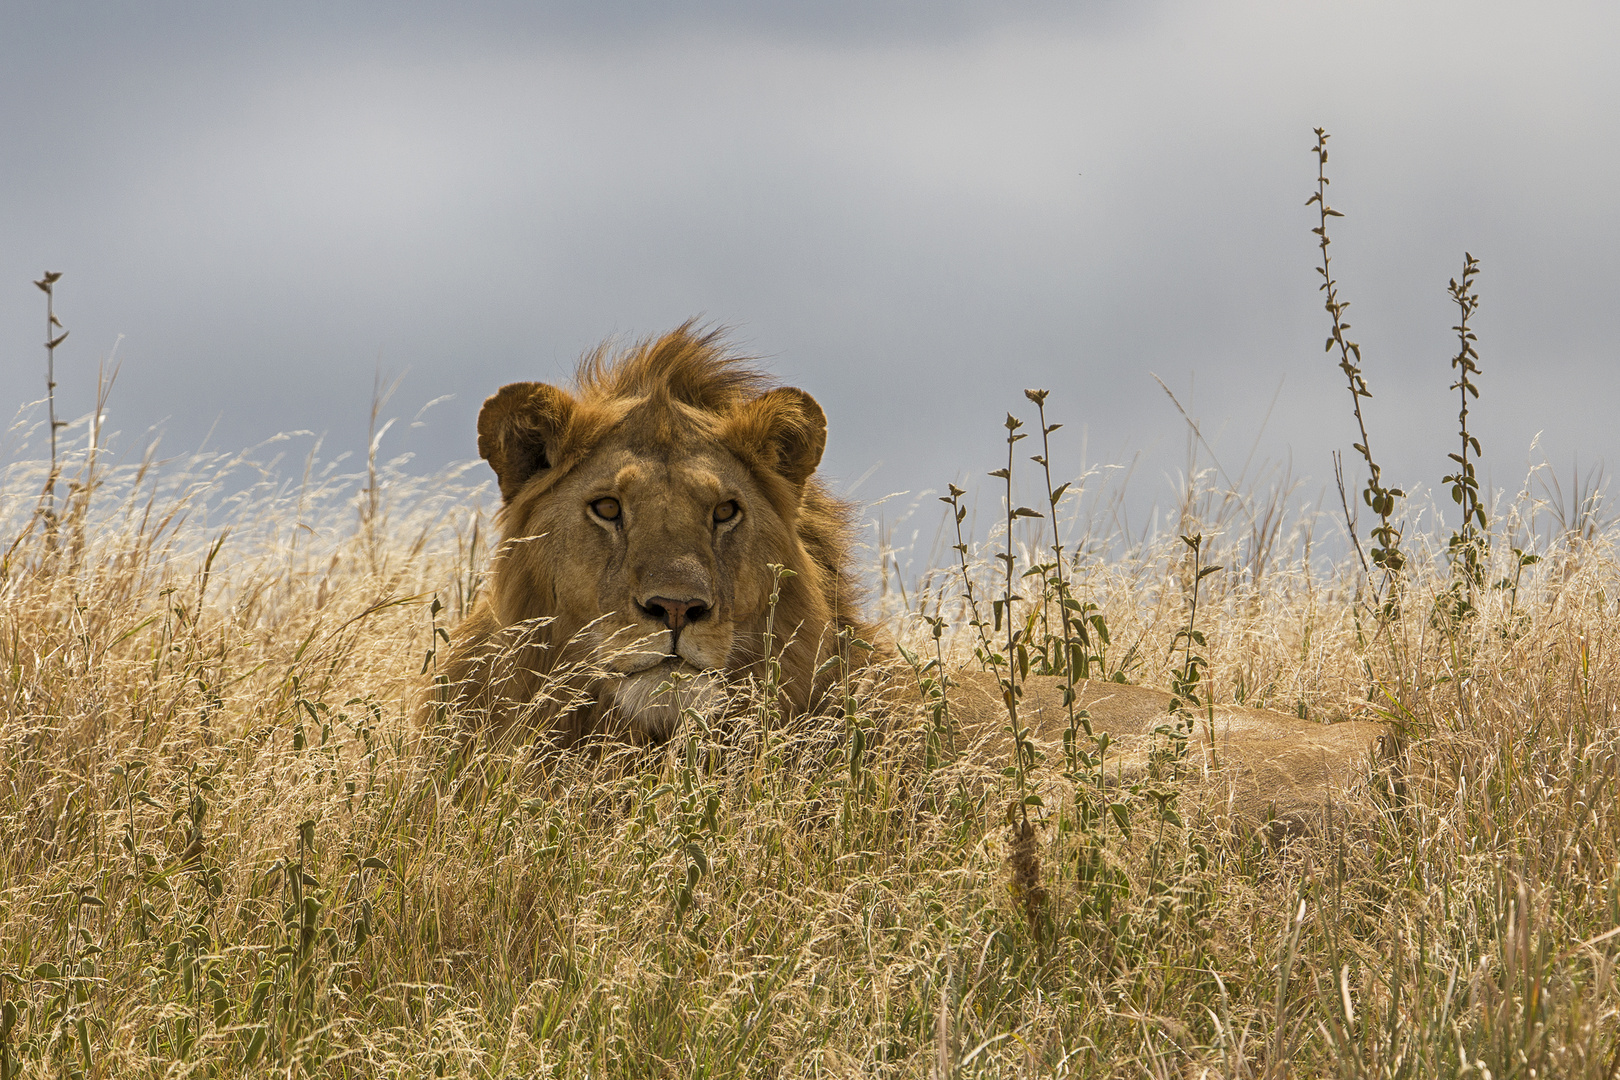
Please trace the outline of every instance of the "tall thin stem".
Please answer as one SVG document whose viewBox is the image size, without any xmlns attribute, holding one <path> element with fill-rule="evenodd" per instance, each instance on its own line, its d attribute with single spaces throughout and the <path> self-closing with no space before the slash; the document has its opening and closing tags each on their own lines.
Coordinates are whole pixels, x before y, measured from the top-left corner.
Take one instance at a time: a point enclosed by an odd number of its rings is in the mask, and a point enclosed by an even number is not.
<svg viewBox="0 0 1620 1080">
<path fill-rule="evenodd" d="M 1070 593 L 1064 574 L 1064 552 L 1058 524 L 1058 504 L 1070 484 L 1053 487 L 1050 466 L 1049 436 L 1062 424 L 1046 424 L 1044 413 L 1044 403 L 1049 393 L 1044 389 L 1025 389 L 1025 396 L 1037 406 L 1043 441 L 1041 455 L 1031 459 L 1042 466 L 1047 494 L 1049 519 L 1053 533 L 1052 548 L 1060 614 L 1062 664 L 1066 682 L 1064 698 L 1072 733 L 1080 723 L 1089 737 L 1093 735 L 1088 714 L 1082 709 L 1078 715 L 1075 709 L 1076 643 L 1082 649 L 1089 649 L 1089 638 L 1086 630 L 1083 612 L 1075 611 L 1071 619 Z"/>
<path fill-rule="evenodd" d="M 62 276 L 61 272 L 46 272 L 34 284 L 47 295 L 47 331 L 45 341 L 47 353 L 47 393 L 51 456 L 50 469 L 42 497 L 41 511 L 46 521 L 47 543 L 53 545 L 56 521 L 55 502 L 55 484 L 59 474 L 57 434 L 66 423 L 57 419 L 54 400 L 56 384 L 54 377 L 54 350 L 68 337 L 68 331 L 63 330 L 58 334 L 61 324 L 54 312 L 54 285 Z"/>
<path fill-rule="evenodd" d="M 1454 561 L 1462 568 L 1470 597 L 1483 578 L 1482 562 L 1488 525 L 1485 508 L 1480 497 L 1475 466 L 1470 454 L 1475 458 L 1483 456 L 1479 440 L 1468 431 L 1469 395 L 1477 399 L 1480 390 L 1470 377 L 1480 373 L 1474 333 L 1468 322 L 1478 309 L 1479 297 L 1473 290 L 1474 277 L 1479 273 L 1479 262 L 1466 252 L 1462 278 L 1449 281 L 1448 290 L 1460 313 L 1459 323 L 1452 328 L 1458 333 L 1459 350 L 1450 363 L 1459 374 L 1450 388 L 1460 393 L 1459 420 L 1460 451 L 1447 456 L 1459 466 L 1456 472 L 1443 478 L 1443 482 L 1451 485 L 1451 494 L 1462 510 L 1461 528 L 1452 536 L 1451 545 Z"/>
<path fill-rule="evenodd" d="M 1346 336 L 1351 324 L 1344 318 L 1350 303 L 1340 299 L 1337 281 L 1332 277 L 1328 218 L 1344 216 L 1326 203 L 1326 189 L 1329 182 L 1326 172 L 1328 132 L 1316 127 L 1317 142 L 1314 148 L 1319 166 L 1317 191 L 1307 200 L 1307 205 L 1316 204 L 1319 209 L 1319 225 L 1311 231 L 1318 237 L 1322 260 L 1317 270 L 1322 279 L 1319 289 L 1326 294 L 1324 306 L 1331 318 L 1331 334 L 1326 343 L 1327 351 L 1339 350 L 1339 368 L 1345 374 L 1360 438 L 1353 448 L 1362 454 L 1369 471 L 1369 479 L 1362 493 L 1363 500 L 1380 517 L 1380 524 L 1370 532 L 1374 543 L 1370 560 L 1385 572 L 1385 586 L 1393 590 L 1396 576 L 1404 566 L 1404 556 L 1399 547 L 1401 530 L 1391 522 L 1396 500 L 1406 494 L 1401 489 L 1385 487 L 1381 481 L 1381 470 L 1370 450 L 1370 440 L 1360 400 L 1372 396 L 1361 369 L 1360 345 Z"/>
</svg>

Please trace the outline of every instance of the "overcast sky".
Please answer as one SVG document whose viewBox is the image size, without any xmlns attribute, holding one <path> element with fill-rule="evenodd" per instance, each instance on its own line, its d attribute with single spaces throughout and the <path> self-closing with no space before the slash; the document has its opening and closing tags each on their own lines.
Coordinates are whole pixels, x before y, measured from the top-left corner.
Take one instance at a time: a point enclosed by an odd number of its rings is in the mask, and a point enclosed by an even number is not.
<svg viewBox="0 0 1620 1080">
<path fill-rule="evenodd" d="M 483 397 L 508 380 L 565 378 L 578 354 L 606 336 L 655 334 L 695 315 L 733 327 L 738 344 L 820 399 L 832 419 L 826 473 L 865 499 L 977 477 L 1000 463 L 1003 415 L 1029 412 L 1023 387 L 1051 389 L 1059 468 L 1142 458 L 1132 488 L 1168 503 L 1185 427 L 1150 372 L 1177 391 L 1235 476 L 1252 449 L 1321 485 L 1353 433 L 1343 377 L 1321 350 L 1327 327 L 1313 271 L 1313 126 L 1331 130 L 1335 263 L 1375 397 L 1367 406 L 1374 448 L 1394 482 L 1437 486 L 1456 427 L 1448 283 L 1468 250 L 1480 259 L 1482 400 L 1472 416 L 1492 481 L 1516 491 L 1532 451 L 1560 468 L 1612 458 L 1620 382 L 1614 334 L 1620 129 L 1620 4 L 1488 3 L 907 2 L 903 0 L 504 3 L 0 3 L 0 383 L 7 410 L 43 395 L 41 270 L 62 270 L 58 311 L 73 335 L 58 355 L 63 413 L 89 409 L 95 364 L 122 337 L 111 421 L 131 448 L 155 425 L 169 450 L 242 447 L 289 429 L 325 433 L 327 453 L 362 447 L 375 370 L 405 374 L 391 411 L 409 421 L 427 401 L 453 395 L 384 443 L 425 471 L 476 455 L 472 423 Z"/>
</svg>

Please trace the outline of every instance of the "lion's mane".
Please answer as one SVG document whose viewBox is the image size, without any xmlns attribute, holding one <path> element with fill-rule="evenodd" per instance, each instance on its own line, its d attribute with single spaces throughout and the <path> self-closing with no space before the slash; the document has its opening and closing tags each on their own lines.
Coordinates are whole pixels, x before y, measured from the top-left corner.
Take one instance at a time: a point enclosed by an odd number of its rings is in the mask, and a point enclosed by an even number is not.
<svg viewBox="0 0 1620 1080">
<path fill-rule="evenodd" d="M 854 512 L 814 473 L 827 437 L 824 413 L 809 394 L 778 385 L 727 345 L 721 332 L 686 325 L 618 351 L 605 344 L 581 359 L 570 388 L 523 382 L 505 386 L 485 402 L 478 421 L 478 450 L 496 472 L 503 501 L 497 520 L 500 541 L 490 562 L 482 597 L 457 631 L 447 671 L 448 698 L 467 723 L 500 731 L 539 727 L 563 745 L 594 734 L 667 735 L 674 717 L 638 724 L 655 683 L 605 657 L 648 633 L 670 636 L 668 661 L 688 672 L 674 644 L 683 632 L 699 653 L 713 657 L 698 674 L 710 698 L 716 682 L 765 677 L 767 626 L 780 664 L 780 687 L 787 712 L 820 711 L 837 667 L 824 661 L 862 633 L 859 586 L 850 568 Z M 691 608 L 709 620 L 683 627 L 647 592 L 683 590 L 702 600 Z M 710 490 L 726 492 L 745 520 L 731 529 L 700 502 Z M 619 516 L 607 523 L 593 511 L 608 503 Z"/>
</svg>

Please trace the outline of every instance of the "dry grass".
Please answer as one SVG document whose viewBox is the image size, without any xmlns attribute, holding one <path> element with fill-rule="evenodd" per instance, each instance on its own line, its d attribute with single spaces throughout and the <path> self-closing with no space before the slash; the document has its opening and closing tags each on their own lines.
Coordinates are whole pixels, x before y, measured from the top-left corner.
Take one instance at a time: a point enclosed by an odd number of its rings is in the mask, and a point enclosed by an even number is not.
<svg viewBox="0 0 1620 1080">
<path fill-rule="evenodd" d="M 1379 714 L 1407 734 L 1407 790 L 1362 834 L 1269 852 L 1201 825 L 1096 836 L 1076 827 L 1067 783 L 1049 767 L 1033 777 L 1048 810 L 1036 834 L 1050 921 L 1033 927 L 1009 890 L 1006 763 L 963 757 L 928 768 L 897 749 L 921 737 L 919 719 L 856 762 L 746 744 L 696 726 L 663 751 L 605 765 L 579 754 L 537 770 L 489 762 L 481 785 L 459 784 L 450 754 L 413 718 L 435 634 L 467 608 L 482 558 L 475 472 L 412 480 L 394 466 L 346 477 L 312 464 L 296 482 L 242 459 L 204 458 L 83 472 L 48 546 L 33 516 L 45 466 L 11 465 L 0 488 L 0 542 L 11 548 L 0 581 L 0 1055 L 10 1076 L 1330 1076 L 1614 1077 L 1619 1050 L 1614 965 L 1620 946 L 1620 664 L 1614 639 L 1620 576 L 1613 529 L 1564 528 L 1513 589 L 1485 589 L 1461 622 L 1435 613 L 1450 584 L 1440 544 L 1408 530 L 1401 616 L 1384 633 L 1357 596 L 1358 569 L 1316 555 L 1313 516 L 1286 519 L 1287 485 L 1267 499 L 1190 484 L 1180 523 L 1201 529 L 1227 571 L 1206 580 L 1200 608 L 1212 693 L 1317 717 Z M 1125 542 L 1098 526 L 1086 543 L 1128 548 L 1111 560 L 1080 559 L 1073 588 L 1107 618 L 1109 666 L 1150 685 L 1169 681 L 1169 644 L 1186 619 L 1180 542 Z M 1557 517 L 1527 496 L 1497 516 L 1504 534 L 1531 535 Z M 948 648 L 966 652 L 953 585 L 909 590 L 908 597 L 944 595 Z M 896 614 L 897 632 L 933 649 L 925 626 Z"/>
</svg>

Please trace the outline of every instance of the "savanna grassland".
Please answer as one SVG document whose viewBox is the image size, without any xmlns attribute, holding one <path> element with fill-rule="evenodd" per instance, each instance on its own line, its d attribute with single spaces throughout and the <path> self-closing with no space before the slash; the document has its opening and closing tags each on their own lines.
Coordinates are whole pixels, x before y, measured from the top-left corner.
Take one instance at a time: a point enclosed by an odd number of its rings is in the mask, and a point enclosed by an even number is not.
<svg viewBox="0 0 1620 1080">
<path fill-rule="evenodd" d="M 1187 704 L 1237 700 L 1317 720 L 1382 719 L 1399 735 L 1398 770 L 1368 777 L 1359 824 L 1280 843 L 1223 828 L 1174 792 L 1175 739 L 1166 739 L 1165 772 L 1133 784 L 1101 784 L 1082 731 L 1063 753 L 1019 765 L 937 709 L 843 715 L 758 737 L 696 718 L 664 748 L 530 760 L 524 748 L 469 756 L 423 700 L 451 630 L 479 591 L 490 525 L 483 465 L 417 478 L 376 455 L 358 473 L 255 455 L 126 460 L 100 451 L 100 426 L 64 429 L 57 458 L 5 465 L 0 496 L 0 1076 L 628 1076 L 1613 1077 L 1620 1074 L 1620 655 L 1620 536 L 1594 490 L 1569 491 L 1534 473 L 1516 494 L 1480 491 L 1464 415 L 1445 528 L 1379 473 L 1363 425 L 1360 541 L 1346 544 L 1343 514 L 1306 505 L 1275 477 L 1232 491 L 1195 467 L 1166 536 L 1113 532 L 1105 478 L 1025 465 L 1064 403 L 1031 402 L 1004 480 L 982 492 L 1010 513 L 986 540 L 964 539 L 961 564 L 900 583 L 892 551 L 872 542 L 873 608 L 913 662 L 925 701 L 944 667 L 988 661 L 1006 678 L 1065 669 L 1177 690 Z M 1324 261 L 1335 362 L 1361 418 L 1360 362 Z M 1478 381 L 1468 327 L 1473 272 L 1453 284 L 1462 322 L 1452 378 Z M 742 715 L 769 715 L 770 695 L 757 690 Z M 1039 516 L 1017 515 L 1015 480 Z"/>
</svg>

